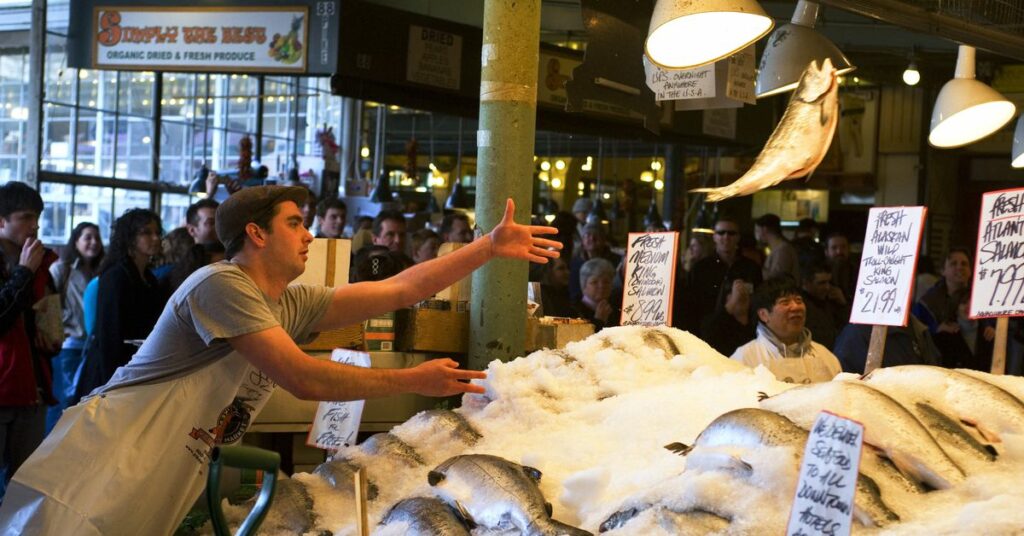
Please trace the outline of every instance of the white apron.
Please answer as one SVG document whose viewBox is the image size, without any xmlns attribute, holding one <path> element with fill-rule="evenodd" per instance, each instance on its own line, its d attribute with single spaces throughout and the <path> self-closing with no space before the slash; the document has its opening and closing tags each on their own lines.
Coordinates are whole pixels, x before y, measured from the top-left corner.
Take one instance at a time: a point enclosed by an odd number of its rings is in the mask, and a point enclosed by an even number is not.
<svg viewBox="0 0 1024 536">
<path fill-rule="evenodd" d="M 206 486 L 210 450 L 216 445 L 236 443 L 269 398 L 276 384 L 234 352 L 183 378 L 153 384 L 125 387 L 87 400 L 66 410 L 50 435 L 14 475 L 0 511 L 0 524 L 4 535 L 42 534 L 47 535 L 156 535 L 173 533 Z"/>
</svg>

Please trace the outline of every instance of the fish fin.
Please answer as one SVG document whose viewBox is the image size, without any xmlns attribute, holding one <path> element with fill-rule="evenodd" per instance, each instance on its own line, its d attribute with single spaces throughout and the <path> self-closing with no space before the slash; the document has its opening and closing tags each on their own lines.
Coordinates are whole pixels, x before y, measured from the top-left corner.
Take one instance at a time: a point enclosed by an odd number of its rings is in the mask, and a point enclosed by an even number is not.
<svg viewBox="0 0 1024 536">
<path fill-rule="evenodd" d="M 758 393 L 757 391 L 758 400 L 759 402 L 771 397 L 766 392 L 760 391 L 759 391 Z"/>
<path fill-rule="evenodd" d="M 674 442 L 664 446 L 664 448 L 676 454 L 683 456 L 687 455 L 691 451 L 693 447 L 684 444 L 680 442 Z"/>
<path fill-rule="evenodd" d="M 976 430 L 979 435 L 986 441 L 990 443 L 997 443 L 1001 442 L 1001 438 L 998 433 L 983 426 L 978 422 L 972 419 L 961 418 L 960 417 L 960 422 Z"/>
<path fill-rule="evenodd" d="M 705 187 L 703 188 L 696 188 L 688 190 L 689 193 L 708 193 L 713 191 L 717 189 L 715 188 L 709 188 Z"/>
<path fill-rule="evenodd" d="M 524 472 L 535 484 L 539 484 L 543 474 L 540 470 L 533 467 L 527 466 L 521 466 Z"/>
<path fill-rule="evenodd" d="M 428 482 L 430 486 L 435 486 L 446 478 L 446 475 L 443 473 L 435 471 L 428 471 Z"/>
<path fill-rule="evenodd" d="M 462 519 L 465 523 L 465 524 L 471 528 L 475 528 L 477 524 L 470 513 L 468 511 L 459 501 L 453 501 L 455 510 L 458 517 Z"/>
<path fill-rule="evenodd" d="M 949 480 L 934 471 L 922 461 L 909 454 L 891 449 L 887 449 L 883 452 L 887 458 L 892 461 L 899 471 L 909 478 L 923 483 L 935 489 L 941 490 L 951 488 L 952 484 Z"/>
<path fill-rule="evenodd" d="M 553 515 L 553 505 L 549 502 L 544 502 L 544 508 L 546 513 L 549 518 Z"/>
</svg>

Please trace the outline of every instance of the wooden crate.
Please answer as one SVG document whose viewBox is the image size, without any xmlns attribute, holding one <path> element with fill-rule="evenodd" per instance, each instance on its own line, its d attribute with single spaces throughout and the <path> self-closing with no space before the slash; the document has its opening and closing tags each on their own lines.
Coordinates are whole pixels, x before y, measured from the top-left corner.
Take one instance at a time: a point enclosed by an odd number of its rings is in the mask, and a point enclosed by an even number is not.
<svg viewBox="0 0 1024 536">
<path fill-rule="evenodd" d="M 469 311 L 460 312 L 420 308 L 399 310 L 398 314 L 397 333 L 397 347 L 399 351 L 410 352 L 466 353 L 468 349 L 469 327 Z"/>
<path fill-rule="evenodd" d="M 308 352 L 313 351 L 330 351 L 336 348 L 358 349 L 362 349 L 364 344 L 364 327 L 363 322 L 338 329 L 325 331 L 321 332 L 314 340 L 306 344 L 300 345 L 301 349 Z"/>
<path fill-rule="evenodd" d="M 561 323 L 551 324 L 541 323 L 537 317 L 527 317 L 526 351 L 533 351 L 545 348 L 555 349 L 562 348 L 568 343 L 581 340 L 595 333 L 595 325 L 588 323 Z"/>
</svg>

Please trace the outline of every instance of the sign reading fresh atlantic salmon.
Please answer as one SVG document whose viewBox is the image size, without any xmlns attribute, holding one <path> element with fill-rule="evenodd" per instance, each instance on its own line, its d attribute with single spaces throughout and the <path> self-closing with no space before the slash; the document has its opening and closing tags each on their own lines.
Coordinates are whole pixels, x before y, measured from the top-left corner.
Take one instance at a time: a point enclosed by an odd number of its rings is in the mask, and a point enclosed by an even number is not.
<svg viewBox="0 0 1024 536">
<path fill-rule="evenodd" d="M 622 309 L 620 325 L 644 325 L 648 326 L 671 325 L 672 302 L 677 256 L 678 232 L 661 232 L 659 233 L 630 233 L 627 249 L 626 265 Z"/>
<path fill-rule="evenodd" d="M 974 318 L 1024 315 L 1024 188 L 984 193 L 982 199 L 969 315 Z"/>
<path fill-rule="evenodd" d="M 915 275 L 916 264 L 926 207 L 877 207 L 870 210 L 850 322 L 854 323 L 893 326 L 905 326 L 908 318 L 911 296 Z"/>
<path fill-rule="evenodd" d="M 802 460 L 801 468 L 786 534 L 790 536 L 837 536 L 850 534 L 864 430 L 861 423 L 822 410 L 809 433 Z"/>
</svg>

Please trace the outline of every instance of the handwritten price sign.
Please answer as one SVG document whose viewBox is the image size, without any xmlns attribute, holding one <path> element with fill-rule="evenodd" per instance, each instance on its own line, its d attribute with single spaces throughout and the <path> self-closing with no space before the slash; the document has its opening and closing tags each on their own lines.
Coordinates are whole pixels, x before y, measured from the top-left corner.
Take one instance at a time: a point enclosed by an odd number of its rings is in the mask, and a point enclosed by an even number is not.
<svg viewBox="0 0 1024 536">
<path fill-rule="evenodd" d="M 855 296 L 850 319 L 851 323 L 897 326 L 905 326 L 907 321 L 921 235 L 926 207 L 879 207 L 870 210 Z"/>
<path fill-rule="evenodd" d="M 800 475 L 786 533 L 790 536 L 834 535 L 849 535 L 864 432 L 863 425 L 855 421 L 824 411 L 819 414 L 809 435 L 802 460 Z"/>
<path fill-rule="evenodd" d="M 360 424 L 364 401 L 339 402 L 329 401 L 320 402 L 307 439 L 307 445 L 329 450 L 337 450 L 343 447 L 355 444 Z M 337 349 L 332 352 L 331 360 L 340 363 L 368 368 L 371 364 L 369 353 L 341 349 Z"/>
<path fill-rule="evenodd" d="M 1024 315 L 1024 188 L 985 193 L 982 199 L 972 293 L 970 304 L 970 316 L 974 318 Z"/>
<path fill-rule="evenodd" d="M 677 253 L 678 232 L 663 232 L 661 233 L 630 233 L 627 249 L 626 278 L 623 291 L 623 303 L 620 325 L 644 325 L 649 326 L 670 325 Z"/>
</svg>

